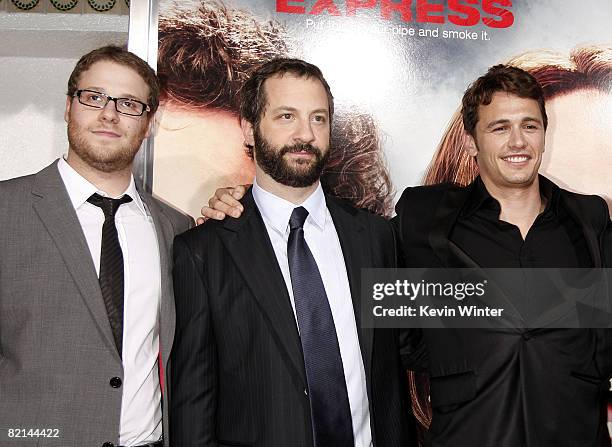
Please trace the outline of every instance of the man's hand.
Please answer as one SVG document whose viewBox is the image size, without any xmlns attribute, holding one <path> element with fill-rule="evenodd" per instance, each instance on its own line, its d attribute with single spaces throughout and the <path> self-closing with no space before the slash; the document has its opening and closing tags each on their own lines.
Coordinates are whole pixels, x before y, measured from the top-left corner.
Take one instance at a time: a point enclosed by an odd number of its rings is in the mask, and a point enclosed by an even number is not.
<svg viewBox="0 0 612 447">
<path fill-rule="evenodd" d="M 239 185 L 234 187 L 222 188 L 216 190 L 214 195 L 209 200 L 208 205 L 201 208 L 202 217 L 197 218 L 197 224 L 200 225 L 209 219 L 222 220 L 226 217 L 229 216 L 237 218 L 241 215 L 244 209 L 239 201 L 244 195 L 250 185 Z"/>
</svg>

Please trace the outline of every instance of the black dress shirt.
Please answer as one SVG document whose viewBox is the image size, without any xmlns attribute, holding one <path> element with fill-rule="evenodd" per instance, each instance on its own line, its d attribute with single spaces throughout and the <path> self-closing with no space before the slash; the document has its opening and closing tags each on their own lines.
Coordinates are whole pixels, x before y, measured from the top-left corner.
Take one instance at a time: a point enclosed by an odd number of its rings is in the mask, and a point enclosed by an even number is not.
<svg viewBox="0 0 612 447">
<path fill-rule="evenodd" d="M 499 202 L 489 194 L 482 180 L 478 177 L 451 233 L 450 239 L 474 260 L 478 265 L 489 268 L 567 268 L 594 267 L 581 227 L 570 216 L 559 202 L 559 188 L 544 177 L 540 177 L 540 185 L 541 193 L 546 202 L 545 210 L 538 215 L 524 240 L 517 226 L 499 219 L 501 208 Z"/>
</svg>

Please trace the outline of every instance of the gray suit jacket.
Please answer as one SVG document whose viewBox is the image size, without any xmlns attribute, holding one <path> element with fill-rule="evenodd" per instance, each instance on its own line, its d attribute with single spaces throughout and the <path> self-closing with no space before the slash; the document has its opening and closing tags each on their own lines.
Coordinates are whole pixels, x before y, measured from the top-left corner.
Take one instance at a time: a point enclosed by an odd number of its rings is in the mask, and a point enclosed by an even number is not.
<svg viewBox="0 0 612 447">
<path fill-rule="evenodd" d="M 106 442 L 118 444 L 122 388 L 114 388 L 108 383 L 113 376 L 123 379 L 123 365 L 116 349 L 93 262 L 82 230 L 55 162 L 36 174 L 0 182 L 0 446 L 101 446 Z M 167 370 L 175 327 L 175 311 L 173 298 L 171 245 L 175 235 L 186 230 L 192 224 L 190 219 L 141 191 L 141 197 L 153 218 L 159 246 L 161 269 L 161 297 L 160 340 L 164 366 Z M 25 433 L 14 429 L 47 429 L 42 436 L 14 438 Z M 167 414 L 167 393 L 165 389 L 163 415 Z M 163 429 L 167 434 L 167 417 Z"/>
</svg>

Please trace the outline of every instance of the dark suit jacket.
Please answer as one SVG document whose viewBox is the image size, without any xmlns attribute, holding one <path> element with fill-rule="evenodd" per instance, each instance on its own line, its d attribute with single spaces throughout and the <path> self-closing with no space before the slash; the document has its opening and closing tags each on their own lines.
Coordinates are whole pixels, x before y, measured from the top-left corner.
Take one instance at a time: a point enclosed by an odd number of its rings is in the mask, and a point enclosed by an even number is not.
<svg viewBox="0 0 612 447">
<path fill-rule="evenodd" d="M 171 444 L 183 447 L 228 445 L 237 446 L 286 447 L 313 446 L 312 429 L 305 371 L 300 341 L 288 293 L 262 218 L 249 191 L 243 200 L 245 210 L 240 218 L 208 223 L 175 238 L 174 257 L 175 294 L 177 303 L 177 332 L 172 354 L 173 370 L 171 381 Z M 355 209 L 340 200 L 327 197 L 327 205 L 334 222 L 344 255 L 353 301 L 353 309 L 346 309 L 355 313 L 366 376 L 374 446 L 413 446 L 414 427 L 408 402 L 405 376 L 400 367 L 397 331 L 362 329 L 360 322 L 360 269 L 368 267 L 390 267 L 395 265 L 394 238 L 391 226 L 382 218 Z"/>
<path fill-rule="evenodd" d="M 542 330 L 424 329 L 424 345 L 428 354 L 433 416 L 429 436 L 432 446 L 544 447 L 607 446 L 610 442 L 606 426 L 605 399 L 610 372 L 597 355 L 602 343 L 602 330 L 577 329 L 565 330 Z M 396 222 L 408 267 L 478 267 L 471 258 L 448 238 L 472 187 L 461 188 L 446 184 L 406 189 L 398 203 Z M 595 266 L 601 268 L 603 234 L 609 219 L 606 203 L 598 196 L 585 196 L 561 190 L 560 202 L 582 228 Z"/>
<path fill-rule="evenodd" d="M 100 446 L 106 442 L 118 443 L 121 410 L 122 388 L 114 388 L 109 383 L 114 376 L 123 379 L 122 362 L 115 345 L 93 261 L 83 232 L 55 162 L 36 174 L 0 182 L 0 446 Z M 171 245 L 174 235 L 190 227 L 190 219 L 142 192 L 141 196 L 153 219 L 159 247 L 161 273 L 160 338 L 164 365 L 166 368 L 173 337 L 175 320 L 171 269 Z M 8 438 L 8 428 L 57 429 L 58 437 Z"/>
</svg>

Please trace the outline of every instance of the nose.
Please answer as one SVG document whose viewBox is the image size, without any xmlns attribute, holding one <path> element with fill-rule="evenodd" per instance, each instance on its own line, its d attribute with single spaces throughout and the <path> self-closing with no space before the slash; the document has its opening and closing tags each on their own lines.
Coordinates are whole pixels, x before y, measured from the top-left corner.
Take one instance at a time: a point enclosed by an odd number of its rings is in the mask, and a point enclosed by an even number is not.
<svg viewBox="0 0 612 447">
<path fill-rule="evenodd" d="M 295 139 L 303 143 L 312 143 L 315 139 L 315 135 L 313 131 L 311 123 L 308 119 L 304 119 L 299 121 L 298 126 L 294 135 L 294 139 Z"/>
<path fill-rule="evenodd" d="M 518 127 L 512 129 L 509 142 L 509 146 L 512 148 L 516 148 L 520 149 L 525 147 L 527 145 L 525 136 L 522 128 Z"/>
<path fill-rule="evenodd" d="M 109 99 L 108 103 L 101 109 L 100 115 L 100 119 L 116 122 L 119 120 L 119 114 L 116 109 L 116 104 L 115 99 Z"/>
</svg>

